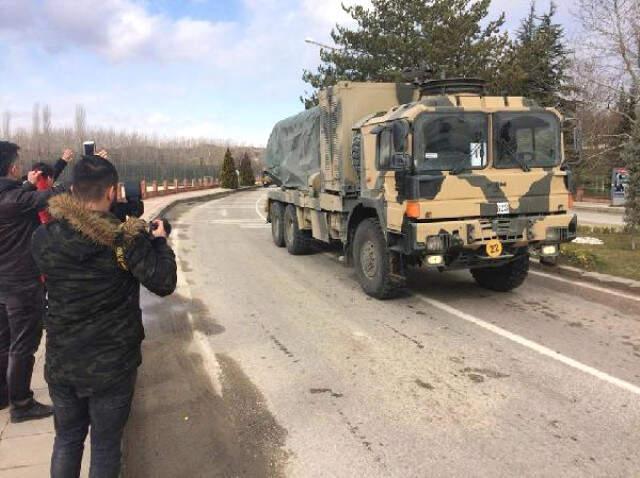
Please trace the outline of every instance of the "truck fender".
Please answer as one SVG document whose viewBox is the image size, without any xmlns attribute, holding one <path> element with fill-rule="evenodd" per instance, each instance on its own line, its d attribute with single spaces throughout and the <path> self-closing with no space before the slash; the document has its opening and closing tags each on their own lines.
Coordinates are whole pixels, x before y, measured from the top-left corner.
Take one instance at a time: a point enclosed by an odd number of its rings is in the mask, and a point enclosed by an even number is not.
<svg viewBox="0 0 640 478">
<path fill-rule="evenodd" d="M 386 218 L 384 212 L 384 204 L 382 200 L 376 199 L 372 199 L 362 198 L 350 211 L 347 218 L 347 237 L 344 246 L 345 256 L 347 264 L 351 266 L 352 258 L 352 244 L 356 229 L 362 220 L 373 217 L 378 219 L 386 238 Z"/>
</svg>

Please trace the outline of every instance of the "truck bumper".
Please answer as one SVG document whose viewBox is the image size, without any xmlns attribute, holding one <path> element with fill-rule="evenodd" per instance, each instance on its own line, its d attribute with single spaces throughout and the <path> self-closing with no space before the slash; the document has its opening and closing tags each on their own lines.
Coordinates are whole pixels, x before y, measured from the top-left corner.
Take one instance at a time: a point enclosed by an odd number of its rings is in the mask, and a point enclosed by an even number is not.
<svg viewBox="0 0 640 478">
<path fill-rule="evenodd" d="M 511 259 L 520 251 L 529 247 L 541 250 L 548 245 L 557 245 L 571 241 L 577 237 L 577 216 L 568 214 L 555 215 L 511 217 L 502 217 L 444 222 L 411 222 L 405 223 L 403 238 L 405 254 L 424 256 L 441 255 L 446 262 L 446 257 L 476 256 L 479 264 L 488 259 L 486 252 L 487 245 L 498 240 L 503 247 L 503 255 L 492 259 L 493 262 Z M 553 248 L 545 248 L 549 253 Z"/>
</svg>

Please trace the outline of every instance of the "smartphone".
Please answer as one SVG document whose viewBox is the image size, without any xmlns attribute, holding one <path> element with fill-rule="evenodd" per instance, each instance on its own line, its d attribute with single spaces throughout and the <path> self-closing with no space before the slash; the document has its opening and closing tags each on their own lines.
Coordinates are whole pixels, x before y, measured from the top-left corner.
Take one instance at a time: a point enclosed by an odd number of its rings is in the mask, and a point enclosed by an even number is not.
<svg viewBox="0 0 640 478">
<path fill-rule="evenodd" d="M 83 155 L 86 156 L 90 156 L 95 155 L 95 150 L 96 152 L 95 145 L 95 141 L 87 141 L 83 143 Z"/>
</svg>

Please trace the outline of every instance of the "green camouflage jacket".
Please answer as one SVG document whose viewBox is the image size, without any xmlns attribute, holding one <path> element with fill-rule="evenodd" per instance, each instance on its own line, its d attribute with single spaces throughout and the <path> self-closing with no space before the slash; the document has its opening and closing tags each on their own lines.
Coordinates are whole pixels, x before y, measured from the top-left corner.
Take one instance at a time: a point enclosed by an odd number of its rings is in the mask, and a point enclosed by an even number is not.
<svg viewBox="0 0 640 478">
<path fill-rule="evenodd" d="M 87 395 L 104 390 L 135 370 L 141 363 L 140 345 L 144 337 L 139 297 L 140 283 L 156 295 L 165 296 L 174 292 L 176 285 L 176 267 L 175 256 L 165 239 L 154 239 L 147 231 L 147 224 L 142 220 L 134 219 L 122 224 L 111 214 L 90 211 L 70 195 L 64 194 L 50 200 L 49 211 L 54 221 L 39 228 L 33 235 L 32 252 L 39 269 L 46 278 L 49 306 L 45 322 L 47 334 L 45 377 L 50 384 L 68 385 Z"/>
</svg>

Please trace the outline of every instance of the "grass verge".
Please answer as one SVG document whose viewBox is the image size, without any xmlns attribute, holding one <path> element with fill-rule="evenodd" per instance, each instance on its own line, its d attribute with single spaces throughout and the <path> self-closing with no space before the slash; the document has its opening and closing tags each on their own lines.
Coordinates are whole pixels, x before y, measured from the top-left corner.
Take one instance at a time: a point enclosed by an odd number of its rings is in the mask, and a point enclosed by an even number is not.
<svg viewBox="0 0 640 478">
<path fill-rule="evenodd" d="M 563 245 L 558 264 L 568 265 L 590 271 L 608 274 L 640 281 L 640 250 L 632 251 L 630 234 L 606 228 L 581 227 L 579 231 L 579 237 L 594 237 L 603 241 L 605 245 L 587 245 L 571 243 Z"/>
</svg>

